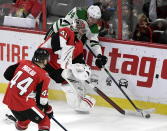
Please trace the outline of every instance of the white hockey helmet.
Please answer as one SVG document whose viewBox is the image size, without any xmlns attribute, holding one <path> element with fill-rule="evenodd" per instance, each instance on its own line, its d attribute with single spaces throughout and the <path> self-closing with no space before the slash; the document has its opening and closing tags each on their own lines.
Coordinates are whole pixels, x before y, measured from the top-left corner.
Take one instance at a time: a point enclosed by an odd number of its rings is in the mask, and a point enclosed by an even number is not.
<svg viewBox="0 0 167 131">
<path fill-rule="evenodd" d="M 91 70 L 89 66 L 85 64 L 81 64 L 77 63 L 78 64 L 73 64 L 72 71 L 72 72 L 75 77 L 76 78 L 80 80 L 85 80 L 89 79 L 89 78 L 91 74 Z"/>
<path fill-rule="evenodd" d="M 87 11 L 88 15 L 93 18 L 96 19 L 100 19 L 101 17 L 101 8 L 100 10 L 99 6 L 92 5 L 90 6 L 89 7 Z"/>
</svg>

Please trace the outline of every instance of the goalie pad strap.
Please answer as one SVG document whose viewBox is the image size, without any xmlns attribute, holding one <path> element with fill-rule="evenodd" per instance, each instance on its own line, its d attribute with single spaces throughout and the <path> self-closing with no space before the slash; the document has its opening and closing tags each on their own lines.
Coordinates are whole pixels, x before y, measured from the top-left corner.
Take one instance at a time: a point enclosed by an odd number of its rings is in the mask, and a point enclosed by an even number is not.
<svg viewBox="0 0 167 131">
<path fill-rule="evenodd" d="M 83 101 L 87 102 L 90 107 L 94 106 L 93 105 L 93 104 L 90 100 L 86 98 L 82 98 Z"/>
</svg>

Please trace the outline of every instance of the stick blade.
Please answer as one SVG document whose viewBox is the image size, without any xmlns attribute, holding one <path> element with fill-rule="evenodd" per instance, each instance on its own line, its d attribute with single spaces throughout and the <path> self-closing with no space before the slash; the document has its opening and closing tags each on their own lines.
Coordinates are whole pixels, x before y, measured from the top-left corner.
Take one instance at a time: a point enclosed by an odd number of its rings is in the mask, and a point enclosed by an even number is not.
<svg viewBox="0 0 167 131">
<path fill-rule="evenodd" d="M 155 108 L 150 108 L 148 109 L 142 109 L 143 112 L 147 113 L 151 114 L 149 113 L 154 113 L 155 112 Z"/>
<path fill-rule="evenodd" d="M 150 114 L 154 112 L 155 112 L 155 108 L 150 108 L 148 109 L 142 109 L 135 111 L 125 110 L 125 115 L 137 116 L 146 118 L 150 118 L 152 116 Z"/>
<path fill-rule="evenodd" d="M 135 116 L 142 117 L 143 117 L 143 116 L 141 112 L 132 111 L 128 110 L 125 110 L 125 115 Z"/>
</svg>

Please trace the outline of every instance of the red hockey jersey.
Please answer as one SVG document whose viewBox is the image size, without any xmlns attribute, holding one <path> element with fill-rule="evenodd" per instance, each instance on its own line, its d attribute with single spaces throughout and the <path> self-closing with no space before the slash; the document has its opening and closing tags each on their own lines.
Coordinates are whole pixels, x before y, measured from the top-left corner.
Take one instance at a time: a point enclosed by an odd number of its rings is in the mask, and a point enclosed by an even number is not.
<svg viewBox="0 0 167 131">
<path fill-rule="evenodd" d="M 83 56 L 83 45 L 82 41 L 77 38 L 75 33 L 70 28 L 66 27 L 63 28 L 59 29 L 58 33 L 54 34 L 51 39 L 51 43 L 47 42 L 41 45 L 40 48 L 44 48 L 47 49 L 50 54 L 50 60 L 49 64 L 55 69 L 57 69 L 61 68 L 60 64 L 58 62 L 59 57 L 57 53 L 55 52 L 57 52 L 63 48 L 65 48 L 60 46 L 65 45 L 63 46 L 69 45 L 74 46 L 73 55 L 72 53 L 72 58 L 73 60 L 78 57 L 78 56 L 82 54 Z M 66 45 L 62 44 L 61 38 L 62 38 L 66 41 Z"/>
<path fill-rule="evenodd" d="M 30 108 L 35 105 L 36 105 L 35 94 L 37 85 L 41 83 L 42 81 L 42 85 L 41 98 L 48 98 L 48 87 L 50 80 L 49 76 L 48 76 L 47 72 L 38 66 L 32 63 L 32 62 L 28 60 L 24 60 L 19 62 L 19 66 L 17 67 L 15 71 L 14 76 L 11 81 L 10 81 L 6 92 L 3 101 L 3 103 L 7 105 L 11 110 L 20 111 L 26 110 Z"/>
</svg>

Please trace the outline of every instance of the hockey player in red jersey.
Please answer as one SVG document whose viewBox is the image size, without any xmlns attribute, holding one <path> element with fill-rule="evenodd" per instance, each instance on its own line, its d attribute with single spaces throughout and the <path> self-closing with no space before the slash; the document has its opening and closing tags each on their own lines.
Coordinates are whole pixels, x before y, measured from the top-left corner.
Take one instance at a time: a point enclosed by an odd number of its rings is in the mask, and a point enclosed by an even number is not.
<svg viewBox="0 0 167 131">
<path fill-rule="evenodd" d="M 49 131 L 50 127 L 50 121 L 49 117 L 52 117 L 53 113 L 52 111 L 52 107 L 48 104 L 48 87 L 50 80 L 48 74 L 45 70 L 41 69 L 44 68 L 47 63 L 49 58 L 49 54 L 47 50 L 41 49 L 37 49 L 34 54 L 32 61 L 27 60 L 23 60 L 16 64 L 9 66 L 6 70 L 4 74 L 5 78 L 10 81 L 3 100 L 3 103 L 6 104 L 16 118 L 17 120 L 15 125 L 18 130 L 23 130 L 27 129 L 30 122 L 34 122 L 38 124 L 38 131 Z M 37 106 L 39 104 L 40 108 Z M 42 107 L 44 111 L 41 110 Z"/>
<path fill-rule="evenodd" d="M 85 34 L 87 25 L 86 21 L 79 19 L 75 19 L 70 27 L 65 27 L 58 30 L 58 32 L 53 34 L 51 39 L 49 39 L 39 47 L 47 49 L 50 54 L 50 62 L 47 64 L 45 69 L 53 80 L 58 83 L 63 83 L 68 82 L 68 84 L 62 86 L 62 88 L 66 95 L 67 102 L 74 110 L 88 112 L 92 109 L 95 104 L 95 99 L 85 94 L 85 90 L 83 85 L 81 85 L 84 81 L 88 79 L 91 73 L 90 68 L 85 63 L 83 55 L 83 44 L 81 40 L 80 40 L 83 34 Z M 75 83 L 80 83 L 80 85 L 75 85 Z"/>
<path fill-rule="evenodd" d="M 53 80 L 54 80 L 58 83 L 62 83 L 64 80 L 64 79 L 59 77 L 62 75 L 57 75 L 62 73 L 63 69 L 65 69 L 64 64 L 70 62 L 72 62 L 68 65 L 78 63 L 86 64 L 85 63 L 83 56 L 83 44 L 80 38 L 85 31 L 85 25 L 86 23 L 82 20 L 76 19 L 78 20 L 75 20 L 71 26 L 72 27 L 65 27 L 58 30 L 58 32 L 53 34 L 51 39 L 49 39 L 44 43 L 40 45 L 40 48 L 43 48 L 47 49 L 50 55 L 50 60 L 49 64 L 46 65 L 46 69 Z M 57 71 L 54 73 L 55 69 Z M 51 71 L 53 72 L 50 72 Z"/>
</svg>

